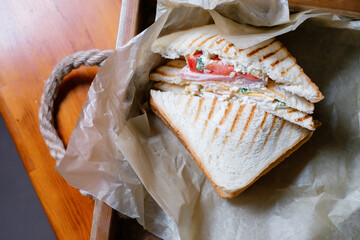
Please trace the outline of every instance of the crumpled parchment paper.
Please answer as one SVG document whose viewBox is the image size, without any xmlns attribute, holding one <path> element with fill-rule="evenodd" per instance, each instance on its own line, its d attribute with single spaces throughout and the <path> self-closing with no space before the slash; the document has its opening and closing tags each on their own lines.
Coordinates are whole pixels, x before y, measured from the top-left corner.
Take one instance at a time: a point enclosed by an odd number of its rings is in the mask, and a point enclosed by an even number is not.
<svg viewBox="0 0 360 240">
<path fill-rule="evenodd" d="M 308 11 L 289 15 L 286 1 L 249 1 L 211 0 L 186 1 L 164 0 L 159 2 L 156 22 L 111 55 L 94 80 L 68 146 L 65 157 L 57 164 L 57 170 L 72 185 L 105 202 L 115 209 L 133 218 L 154 234 L 165 239 L 356 239 L 360 234 L 360 123 L 359 119 L 360 71 L 360 32 L 352 29 L 360 29 L 360 22 L 346 22 L 333 15 Z M 212 22 L 216 24 L 223 36 L 240 48 L 247 47 L 272 37 L 277 36 L 297 59 L 298 63 L 323 92 L 325 99 L 316 105 L 314 117 L 323 123 L 310 140 L 282 163 L 260 179 L 236 199 L 220 199 L 184 147 L 163 123 L 144 107 L 149 91 L 148 76 L 151 70 L 160 63 L 161 58 L 150 50 L 151 43 L 159 36 L 178 30 L 207 24 Z"/>
</svg>

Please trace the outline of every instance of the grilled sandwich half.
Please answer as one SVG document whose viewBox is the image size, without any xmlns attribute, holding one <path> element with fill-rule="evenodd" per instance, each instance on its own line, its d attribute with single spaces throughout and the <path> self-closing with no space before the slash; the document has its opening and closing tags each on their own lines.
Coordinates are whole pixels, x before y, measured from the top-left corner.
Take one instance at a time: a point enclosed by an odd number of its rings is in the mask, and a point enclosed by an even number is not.
<svg viewBox="0 0 360 240">
<path fill-rule="evenodd" d="M 152 109 L 174 133 L 180 139 L 221 197 L 231 198 L 238 195 L 264 174 L 283 160 L 310 138 L 319 123 L 313 119 L 314 103 L 324 98 L 318 88 L 296 63 L 295 59 L 277 39 L 271 39 L 247 49 L 240 49 L 221 37 L 214 24 L 202 27 L 178 32 L 159 38 L 152 46 L 153 52 L 159 53 L 164 57 L 170 59 L 166 64 L 155 69 L 150 75 L 150 79 L 155 82 L 151 95 L 150 104 Z"/>
</svg>

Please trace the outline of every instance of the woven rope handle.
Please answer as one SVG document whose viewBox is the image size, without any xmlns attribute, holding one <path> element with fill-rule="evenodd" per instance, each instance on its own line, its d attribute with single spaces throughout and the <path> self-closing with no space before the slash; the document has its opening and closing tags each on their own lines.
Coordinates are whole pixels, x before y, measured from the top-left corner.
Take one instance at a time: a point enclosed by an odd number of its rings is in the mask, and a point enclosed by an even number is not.
<svg viewBox="0 0 360 240">
<path fill-rule="evenodd" d="M 62 159 L 64 157 L 65 151 L 64 145 L 57 132 L 54 125 L 54 118 L 53 114 L 54 106 L 54 102 L 57 96 L 59 87 L 64 77 L 70 73 L 74 69 L 78 69 L 81 65 L 90 66 L 102 66 L 107 58 L 114 50 L 105 50 L 103 51 L 95 49 L 94 50 L 80 51 L 64 58 L 56 65 L 51 74 L 44 87 L 39 113 L 40 131 L 50 151 L 51 156 L 57 161 Z"/>
</svg>

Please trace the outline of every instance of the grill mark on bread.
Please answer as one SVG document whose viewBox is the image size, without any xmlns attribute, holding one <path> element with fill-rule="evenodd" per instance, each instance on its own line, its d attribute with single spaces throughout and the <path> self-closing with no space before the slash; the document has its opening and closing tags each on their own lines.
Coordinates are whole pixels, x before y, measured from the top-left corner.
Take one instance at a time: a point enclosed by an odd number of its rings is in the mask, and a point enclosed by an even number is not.
<svg viewBox="0 0 360 240">
<path fill-rule="evenodd" d="M 290 53 L 286 53 L 288 54 L 283 58 L 279 60 L 274 61 L 276 62 L 271 63 L 272 68 L 273 67 L 280 63 L 286 59 L 290 56 Z"/>
<path fill-rule="evenodd" d="M 290 132 L 288 138 L 290 139 L 293 132 L 293 124 L 290 129 Z"/>
<path fill-rule="evenodd" d="M 205 121 L 204 127 L 202 131 L 201 135 L 203 135 L 205 130 L 206 130 L 208 122 L 212 117 L 215 107 L 217 100 L 217 98 L 214 98 L 212 104 L 212 106 L 207 119 Z"/>
<path fill-rule="evenodd" d="M 225 49 L 223 53 L 225 54 L 228 53 L 229 49 L 232 47 L 234 47 L 234 44 L 230 43 Z"/>
<path fill-rule="evenodd" d="M 287 98 L 282 94 L 278 92 L 278 91 L 271 87 L 267 87 L 267 89 L 277 95 L 278 95 L 283 98 Z"/>
<path fill-rule="evenodd" d="M 258 134 L 259 134 L 263 127 L 266 121 L 266 119 L 268 114 L 266 111 L 263 116 L 262 122 L 261 122 L 259 130 L 258 128 L 257 130 L 254 137 L 253 138 L 251 144 L 247 153 L 248 154 L 249 154 L 255 142 L 255 140 Z"/>
<path fill-rule="evenodd" d="M 211 40 L 211 44 L 207 47 L 210 49 L 212 48 L 216 41 L 214 40 L 212 42 Z"/>
<path fill-rule="evenodd" d="M 296 63 L 295 61 L 292 65 L 285 70 L 284 75 L 292 68 L 296 65 Z"/>
<path fill-rule="evenodd" d="M 243 110 L 245 106 L 246 105 L 241 105 L 239 108 L 237 113 L 235 117 L 231 127 L 230 131 L 232 134 L 241 116 Z"/>
<path fill-rule="evenodd" d="M 219 130 L 217 127 L 214 132 L 214 135 L 213 135 L 211 143 L 213 143 L 213 142 L 215 139 L 219 131 Z"/>
<path fill-rule="evenodd" d="M 266 121 L 268 113 L 266 111 L 264 114 L 264 117 L 260 125 L 260 129 L 263 129 L 263 127 Z"/>
<path fill-rule="evenodd" d="M 228 140 L 229 136 L 227 135 L 226 135 L 224 140 L 223 143 L 224 145 Z"/>
<path fill-rule="evenodd" d="M 188 110 L 190 107 L 191 102 L 193 98 L 193 96 L 191 95 L 187 102 L 185 112 L 184 114 L 187 114 Z"/>
<path fill-rule="evenodd" d="M 298 78 L 304 74 L 304 72 L 302 70 L 296 78 L 295 78 L 293 82 L 295 82 Z"/>
<path fill-rule="evenodd" d="M 278 40 L 274 39 L 272 39 L 274 40 L 269 43 L 263 46 L 256 49 L 255 49 L 246 55 L 248 56 L 246 57 L 250 57 L 254 55 L 258 52 L 266 48 L 271 45 Z"/>
<path fill-rule="evenodd" d="M 225 40 L 226 39 L 220 39 L 216 41 L 216 44 L 219 44 Z"/>
<path fill-rule="evenodd" d="M 167 44 L 167 46 L 169 46 L 179 38 L 172 38 Z"/>
<path fill-rule="evenodd" d="M 187 41 L 187 39 L 191 36 L 186 36 L 183 41 L 182 41 L 174 48 L 178 48 L 183 45 L 183 43 Z"/>
<path fill-rule="evenodd" d="M 273 67 L 279 63 L 279 60 L 274 61 L 276 62 L 271 63 L 272 68 Z"/>
<path fill-rule="evenodd" d="M 212 117 L 215 107 L 215 106 L 217 102 L 217 98 L 214 98 L 212 103 L 212 107 L 208 117 L 208 119 L 209 121 Z"/>
<path fill-rule="evenodd" d="M 291 109 L 286 111 L 288 112 L 286 113 L 291 113 L 298 112 L 298 110 L 296 109 Z"/>
<path fill-rule="evenodd" d="M 204 99 L 202 98 L 200 98 L 199 103 L 198 109 L 195 119 L 195 123 L 197 121 L 200 113 L 201 109 Z"/>
<path fill-rule="evenodd" d="M 257 130 L 255 135 L 252 140 L 251 144 L 247 152 L 247 156 L 249 154 L 255 142 L 255 140 L 260 131 L 261 130 Z"/>
<path fill-rule="evenodd" d="M 233 132 L 241 116 L 243 110 L 245 106 L 246 105 L 241 105 L 238 110 L 231 126 L 230 133 L 234 133 Z M 229 135 L 226 135 L 224 140 L 223 143 L 224 144 L 228 141 L 229 137 Z"/>
<path fill-rule="evenodd" d="M 205 35 L 200 35 L 200 36 L 194 39 L 189 45 L 189 47 L 190 47 L 198 40 L 204 36 Z"/>
<path fill-rule="evenodd" d="M 275 144 L 277 142 L 281 134 L 281 133 L 283 130 L 285 124 L 285 120 L 281 119 L 280 118 L 281 122 L 282 120 L 280 128 L 277 134 Z"/>
<path fill-rule="evenodd" d="M 311 117 L 311 115 L 309 114 L 306 115 L 300 118 L 295 119 L 296 122 L 300 122 L 305 120 Z"/>
<path fill-rule="evenodd" d="M 271 134 L 274 127 L 277 123 L 279 119 L 279 118 L 275 116 L 273 120 L 272 124 L 268 133 L 265 138 L 265 140 L 262 147 L 261 151 L 263 150 L 267 142 L 269 137 Z"/>
<path fill-rule="evenodd" d="M 250 114 L 244 127 L 242 134 L 240 138 L 240 140 L 237 145 L 236 147 L 238 147 L 241 141 L 242 141 L 245 134 L 246 133 L 250 123 L 252 120 L 254 116 L 254 112 L 256 108 L 256 105 L 254 105 L 251 110 Z"/>
<path fill-rule="evenodd" d="M 191 95 L 187 103 L 187 106 L 189 109 L 193 96 Z"/>
<path fill-rule="evenodd" d="M 274 55 L 282 49 L 285 47 L 282 45 L 281 45 L 279 49 L 278 47 L 278 49 L 263 56 L 263 58 L 258 61 L 261 62 Z"/>
<path fill-rule="evenodd" d="M 219 35 L 220 34 L 216 34 L 207 38 L 198 45 L 198 47 L 200 47 L 204 44 L 209 40 Z"/>
<path fill-rule="evenodd" d="M 228 102 L 227 108 L 225 110 L 224 116 L 222 118 L 219 124 L 222 125 L 224 123 L 228 116 L 232 108 L 233 104 L 232 102 Z"/>
<path fill-rule="evenodd" d="M 178 99 L 176 103 L 176 105 L 179 105 L 182 99 L 183 95 L 181 93 L 178 97 Z"/>
</svg>

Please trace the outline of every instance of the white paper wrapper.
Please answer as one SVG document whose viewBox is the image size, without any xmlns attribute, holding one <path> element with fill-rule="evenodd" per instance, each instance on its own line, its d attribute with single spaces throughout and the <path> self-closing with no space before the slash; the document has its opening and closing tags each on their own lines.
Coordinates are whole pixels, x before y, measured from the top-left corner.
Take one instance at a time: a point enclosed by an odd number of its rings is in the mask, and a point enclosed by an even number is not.
<svg viewBox="0 0 360 240">
<path fill-rule="evenodd" d="M 360 31 L 321 27 L 318 22 L 338 28 L 350 28 L 359 29 L 359 22 L 344 22 L 334 15 L 305 12 L 289 16 L 286 2 L 273 0 L 264 5 L 255 4 L 251 1 L 164 1 L 158 6 L 156 22 L 124 46 L 117 49 L 100 70 L 92 85 L 63 160 L 57 163 L 57 170 L 72 185 L 100 199 L 117 210 L 136 219 L 150 231 L 165 239 L 356 239 L 360 234 L 360 142 L 359 100 L 360 90 L 359 82 Z M 264 176 L 238 197 L 234 199 L 220 199 L 184 147 L 165 125 L 150 112 L 143 113 L 139 108 L 148 98 L 148 76 L 152 68 L 159 64 L 161 58 L 150 51 L 151 44 L 158 36 L 177 30 L 203 25 L 214 21 L 222 34 L 239 48 L 244 48 L 278 35 L 280 39 L 297 59 L 299 64 L 320 88 L 326 98 L 316 106 L 315 115 L 323 124 L 306 144 L 277 167 Z M 286 33 L 294 30 L 307 19 L 316 17 L 317 21 L 307 22 L 291 33 Z M 238 23 L 249 23 L 255 26 L 275 26 L 270 28 L 257 28 Z"/>
</svg>

